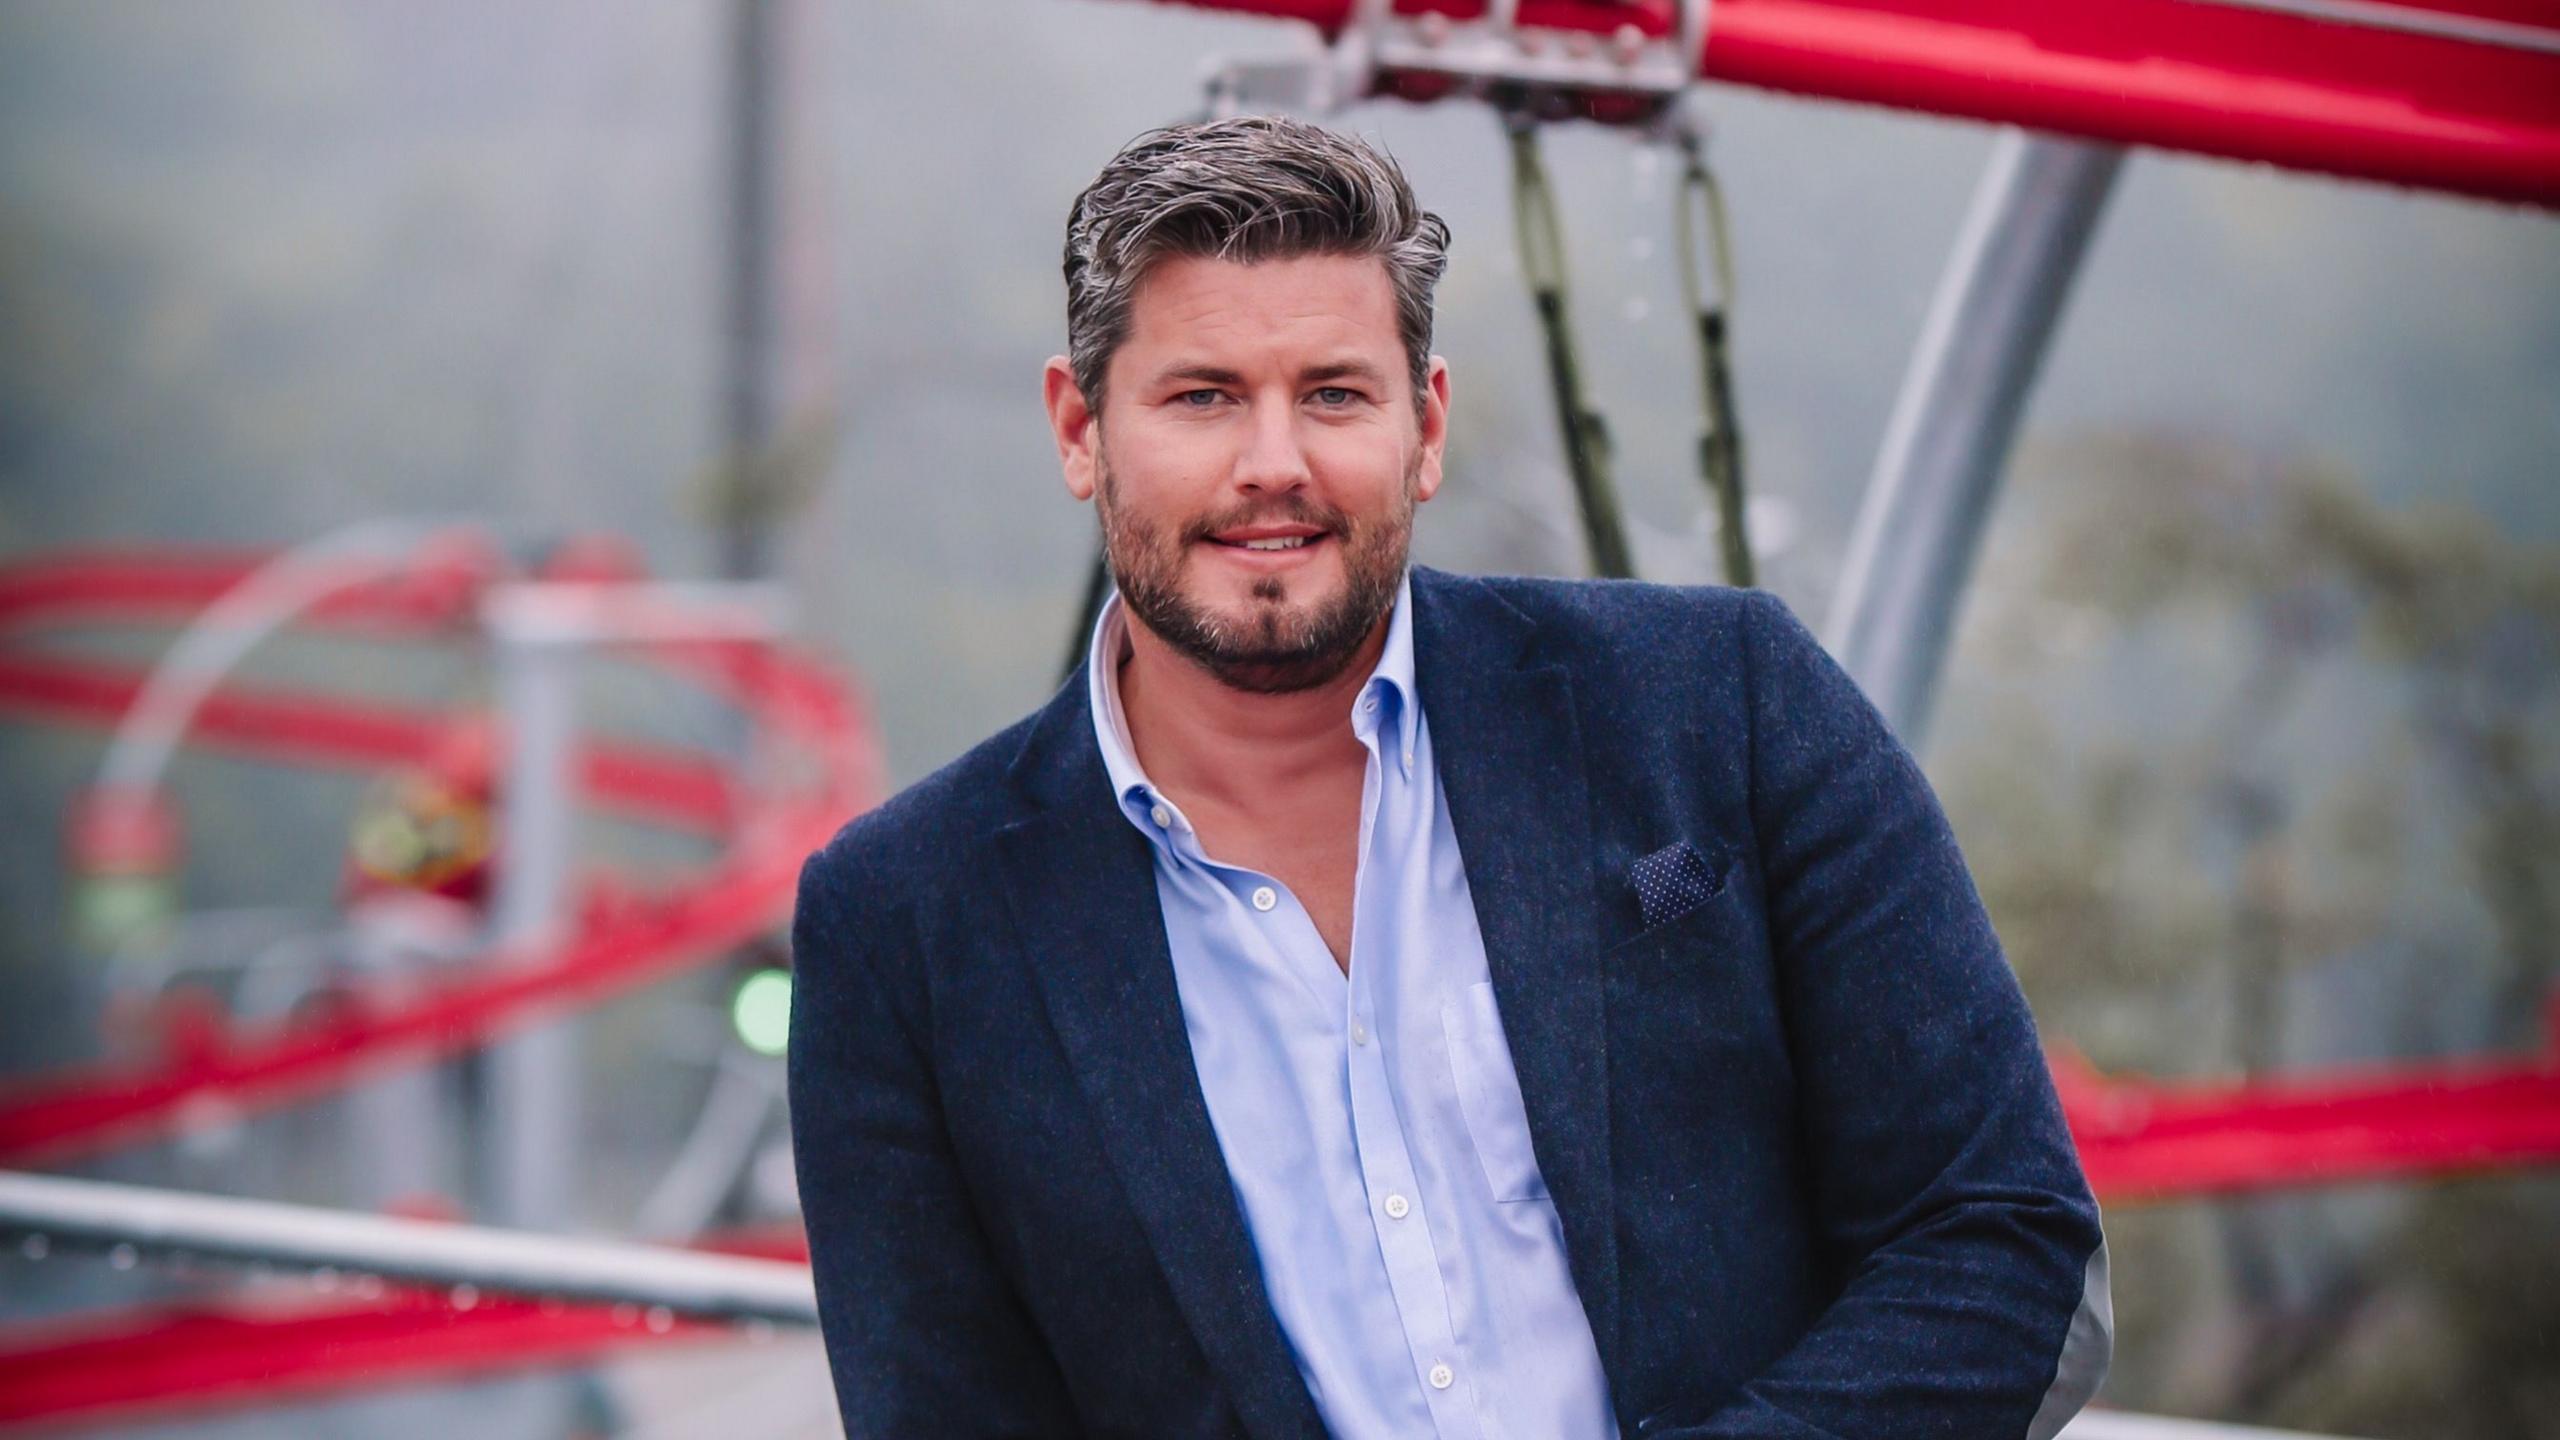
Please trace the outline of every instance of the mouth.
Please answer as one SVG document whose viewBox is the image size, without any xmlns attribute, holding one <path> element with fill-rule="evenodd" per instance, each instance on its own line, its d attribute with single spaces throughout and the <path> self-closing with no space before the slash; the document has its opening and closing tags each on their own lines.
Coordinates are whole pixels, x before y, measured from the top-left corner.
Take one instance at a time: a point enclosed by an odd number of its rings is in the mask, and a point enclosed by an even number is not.
<svg viewBox="0 0 2560 1440">
<path fill-rule="evenodd" d="M 1250 557 L 1258 561 L 1301 557 L 1331 540 L 1330 532 L 1316 527 L 1299 524 L 1279 525 L 1240 527 L 1208 535 L 1204 542 L 1239 557 Z"/>
</svg>

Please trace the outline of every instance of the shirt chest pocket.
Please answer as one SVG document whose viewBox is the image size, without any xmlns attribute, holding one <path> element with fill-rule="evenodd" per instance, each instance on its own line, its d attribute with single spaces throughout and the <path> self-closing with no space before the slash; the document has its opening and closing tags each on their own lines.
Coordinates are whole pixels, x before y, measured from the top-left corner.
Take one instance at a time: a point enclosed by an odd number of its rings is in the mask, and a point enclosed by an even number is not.
<svg viewBox="0 0 2560 1440">
<path fill-rule="evenodd" d="M 1517 1073 L 1502 1027 L 1491 982 L 1473 985 L 1444 1001 L 1442 1019 L 1456 1094 L 1472 1146 L 1494 1199 L 1500 1202 L 1543 1200 L 1550 1195 L 1536 1163 Z"/>
</svg>

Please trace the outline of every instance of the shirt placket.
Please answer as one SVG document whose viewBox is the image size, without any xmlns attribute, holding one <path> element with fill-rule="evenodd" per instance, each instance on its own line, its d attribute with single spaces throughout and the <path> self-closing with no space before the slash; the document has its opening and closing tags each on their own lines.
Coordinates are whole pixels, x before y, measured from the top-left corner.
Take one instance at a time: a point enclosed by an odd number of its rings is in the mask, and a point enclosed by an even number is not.
<svg viewBox="0 0 2560 1440">
<path fill-rule="evenodd" d="M 1438 1434 L 1445 1440 L 1476 1440 L 1481 1434 L 1459 1356 L 1447 1297 L 1415 1167 L 1390 1084 L 1386 1047 L 1393 1038 L 1378 1031 L 1375 1001 L 1378 966 L 1398 952 L 1392 937 L 1376 937 L 1364 948 L 1361 910 L 1367 897 L 1356 892 L 1352 965 L 1346 999 L 1347 1067 L 1355 1143 L 1369 1199 L 1368 1216 L 1375 1230 L 1417 1378 Z M 1389 803 L 1385 782 L 1390 728 L 1378 725 L 1374 691 L 1354 725 L 1370 752 L 1359 841 L 1358 875 L 1368 878 L 1374 838 Z"/>
</svg>

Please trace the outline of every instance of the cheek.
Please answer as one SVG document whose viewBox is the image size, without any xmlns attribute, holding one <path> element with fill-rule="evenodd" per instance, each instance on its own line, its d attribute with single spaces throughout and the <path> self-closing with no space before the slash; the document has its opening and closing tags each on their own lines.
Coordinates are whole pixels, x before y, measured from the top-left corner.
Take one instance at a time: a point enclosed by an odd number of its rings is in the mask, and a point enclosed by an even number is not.
<svg viewBox="0 0 2560 1440">
<path fill-rule="evenodd" d="M 1346 453 L 1334 460 L 1318 457 L 1314 468 L 1324 482 L 1323 499 L 1373 523 L 1404 507 L 1411 459 L 1399 450 L 1372 446 Z"/>
<path fill-rule="evenodd" d="M 1414 439 L 1408 427 L 1381 417 L 1367 423 L 1310 426 L 1302 435 L 1301 443 L 1309 457 L 1349 480 L 1356 478 L 1363 484 L 1398 481 L 1415 453 Z"/>
<path fill-rule="evenodd" d="M 1111 470 L 1124 491 L 1151 505 L 1179 505 L 1192 502 L 1213 490 L 1230 469 L 1229 457 L 1215 438 L 1184 427 L 1157 427 L 1135 433 L 1113 449 Z"/>
<path fill-rule="evenodd" d="M 1158 554 L 1159 563 L 1171 561 L 1185 548 L 1183 537 L 1187 529 L 1209 513 L 1212 507 L 1201 487 L 1164 474 L 1133 475 L 1114 469 L 1105 506 L 1105 522 L 1124 537 Z"/>
</svg>

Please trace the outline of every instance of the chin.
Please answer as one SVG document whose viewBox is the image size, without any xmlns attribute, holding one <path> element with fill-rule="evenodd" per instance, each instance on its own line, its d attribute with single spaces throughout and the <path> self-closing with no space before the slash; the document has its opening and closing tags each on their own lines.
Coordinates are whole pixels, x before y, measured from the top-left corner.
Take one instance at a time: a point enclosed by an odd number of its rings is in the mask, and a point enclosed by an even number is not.
<svg viewBox="0 0 2560 1440">
<path fill-rule="evenodd" d="M 1202 613 L 1220 629 L 1240 639 L 1264 639 L 1268 630 L 1276 629 L 1283 637 L 1303 633 L 1317 617 L 1319 608 L 1295 596 L 1282 601 L 1254 597 L 1234 598 L 1202 607 Z"/>
<path fill-rule="evenodd" d="M 1377 618 L 1352 567 L 1340 556 L 1307 556 L 1299 564 L 1265 567 L 1238 565 L 1195 552 L 1169 583 L 1151 582 L 1140 565 L 1130 569 L 1135 583 L 1123 582 L 1122 594 L 1137 616 L 1167 645 L 1235 689 L 1281 694 L 1327 683 L 1355 656 Z"/>
<path fill-rule="evenodd" d="M 1340 573 L 1314 573 L 1279 576 L 1196 575 L 1192 585 L 1186 587 L 1186 599 L 1208 614 L 1229 623 L 1257 623 L 1265 614 L 1311 617 L 1339 598 L 1346 585 Z"/>
</svg>

